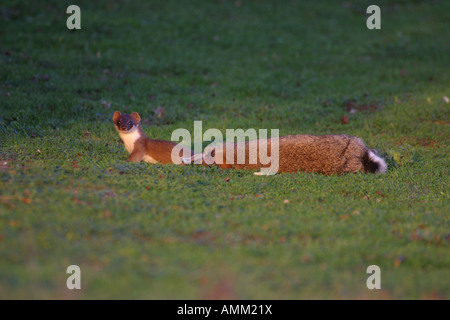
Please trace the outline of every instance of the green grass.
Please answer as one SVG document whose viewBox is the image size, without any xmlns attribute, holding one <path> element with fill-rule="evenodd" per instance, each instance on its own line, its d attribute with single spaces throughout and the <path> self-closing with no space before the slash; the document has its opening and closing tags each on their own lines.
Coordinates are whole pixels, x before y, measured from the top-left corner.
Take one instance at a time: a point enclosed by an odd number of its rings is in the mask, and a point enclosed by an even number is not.
<svg viewBox="0 0 450 320">
<path fill-rule="evenodd" d="M 382 11 L 382 30 L 367 30 L 365 10 L 371 1 L 233 1 L 76 1 L 82 12 L 82 30 L 67 31 L 65 10 L 72 1 L 1 1 L 0 12 L 0 298 L 195 298 L 280 299 L 325 298 L 401 299 L 450 298 L 449 203 L 449 105 L 442 97 L 450 95 L 449 1 L 377 1 Z M 279 128 L 280 135 L 306 133 L 313 134 L 345 133 L 362 137 L 369 147 L 380 149 L 390 164 L 386 175 L 355 174 L 329 177 L 304 173 L 259 177 L 244 171 L 222 171 L 216 168 L 125 163 L 126 152 L 111 122 L 113 111 L 138 112 L 147 121 L 143 128 L 151 138 L 169 139 L 174 128 L 193 128 L 193 120 L 202 120 L 205 128 Z M 73 263 L 82 269 L 82 290 L 72 292 L 66 288 L 66 268 Z M 366 268 L 373 264 L 381 266 L 382 291 L 366 289 Z M 167 114 L 159 120 L 152 111 L 161 105 Z M 345 113 L 350 120 L 346 125 L 340 122 Z"/>
</svg>

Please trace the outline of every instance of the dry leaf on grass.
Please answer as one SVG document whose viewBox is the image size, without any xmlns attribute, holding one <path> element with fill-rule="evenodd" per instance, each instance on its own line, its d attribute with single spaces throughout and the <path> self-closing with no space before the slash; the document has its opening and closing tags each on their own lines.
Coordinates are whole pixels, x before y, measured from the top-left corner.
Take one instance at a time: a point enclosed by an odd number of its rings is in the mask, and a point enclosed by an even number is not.
<svg viewBox="0 0 450 320">
<path fill-rule="evenodd" d="M 160 119 L 165 116 L 165 110 L 162 106 L 158 106 L 157 108 L 153 110 L 156 117 Z"/>
</svg>

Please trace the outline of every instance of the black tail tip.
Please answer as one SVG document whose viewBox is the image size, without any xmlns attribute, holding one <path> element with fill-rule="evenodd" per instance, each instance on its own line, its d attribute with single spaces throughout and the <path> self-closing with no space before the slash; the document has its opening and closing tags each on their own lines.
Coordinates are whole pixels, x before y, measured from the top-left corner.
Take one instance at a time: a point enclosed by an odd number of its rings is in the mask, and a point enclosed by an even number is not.
<svg viewBox="0 0 450 320">
<path fill-rule="evenodd" d="M 387 165 L 384 159 L 380 157 L 374 152 L 370 150 L 367 150 L 363 157 L 363 163 L 365 171 L 369 173 L 385 173 L 387 170 Z"/>
</svg>

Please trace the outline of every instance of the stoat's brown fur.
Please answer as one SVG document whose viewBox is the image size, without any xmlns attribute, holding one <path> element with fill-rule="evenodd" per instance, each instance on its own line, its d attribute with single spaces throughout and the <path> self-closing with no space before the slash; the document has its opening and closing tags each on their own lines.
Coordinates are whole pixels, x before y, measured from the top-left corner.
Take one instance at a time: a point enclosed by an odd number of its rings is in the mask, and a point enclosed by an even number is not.
<svg viewBox="0 0 450 320">
<path fill-rule="evenodd" d="M 287 172 L 296 172 L 300 171 L 321 173 L 327 175 L 346 173 L 354 173 L 360 171 L 364 173 L 384 173 L 387 168 L 385 161 L 376 154 L 376 151 L 368 149 L 362 140 L 356 137 L 345 135 L 326 135 L 322 136 L 304 135 L 290 135 L 288 136 L 279 137 L 279 151 L 278 153 L 279 165 L 278 173 Z M 254 153 L 258 156 L 255 164 L 249 163 L 249 150 L 258 146 L 261 139 L 249 142 L 232 144 L 234 148 L 234 161 L 227 161 L 226 156 L 226 144 L 223 144 L 203 153 L 200 157 L 205 158 L 212 157 L 214 163 L 225 169 L 238 169 L 257 170 L 270 167 L 270 164 L 266 165 L 261 164 L 259 152 Z M 237 154 L 241 148 L 245 148 L 245 163 L 241 164 L 237 164 Z M 268 156 L 273 158 L 271 154 L 271 139 L 267 139 L 267 152 Z M 199 155 L 194 155 L 191 160 L 198 159 Z"/>
<path fill-rule="evenodd" d="M 118 111 L 116 111 L 113 116 L 114 125 L 124 143 L 126 149 L 130 154 L 126 161 L 137 162 L 143 161 L 153 163 L 161 163 L 165 164 L 170 163 L 175 163 L 180 164 L 182 155 L 185 157 L 194 154 L 189 148 L 184 147 L 180 148 L 180 152 L 177 158 L 172 160 L 172 150 L 177 144 L 171 141 L 149 139 L 145 134 L 140 123 L 140 117 L 138 113 L 134 112 L 130 114 L 122 114 Z M 184 155 L 181 150 L 184 149 Z"/>
</svg>

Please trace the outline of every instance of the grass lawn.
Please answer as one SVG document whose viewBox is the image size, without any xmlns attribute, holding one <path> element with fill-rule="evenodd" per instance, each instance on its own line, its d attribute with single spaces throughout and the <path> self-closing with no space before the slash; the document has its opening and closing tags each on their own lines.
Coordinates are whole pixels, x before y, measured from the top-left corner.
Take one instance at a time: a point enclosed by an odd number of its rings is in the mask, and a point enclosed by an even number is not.
<svg viewBox="0 0 450 320">
<path fill-rule="evenodd" d="M 443 97 L 450 97 L 450 1 L 380 1 L 382 30 L 367 30 L 365 9 L 375 1 L 74 1 L 4 1 L 0 3 L 0 298 L 286 299 L 329 298 L 336 299 L 450 299 L 449 143 L 450 105 Z M 329 177 L 304 173 L 259 177 L 248 171 L 230 171 L 204 167 L 126 163 L 127 153 L 111 121 L 113 111 L 138 112 L 145 121 L 143 127 L 149 137 L 169 140 L 176 127 L 192 130 L 194 120 L 203 120 L 203 128 L 280 129 L 280 134 L 349 134 L 362 137 L 368 146 L 379 150 L 390 166 L 386 175 L 353 174 Z M 82 290 L 66 289 L 66 267 L 78 264 L 82 273 Z M 81 30 L 68 31 L 66 8 L 72 3 L 81 6 Z M 381 290 L 367 290 L 367 266 L 378 265 L 381 269 Z M 160 105 L 166 112 L 161 118 L 153 111 Z"/>
</svg>

